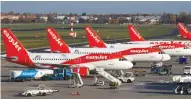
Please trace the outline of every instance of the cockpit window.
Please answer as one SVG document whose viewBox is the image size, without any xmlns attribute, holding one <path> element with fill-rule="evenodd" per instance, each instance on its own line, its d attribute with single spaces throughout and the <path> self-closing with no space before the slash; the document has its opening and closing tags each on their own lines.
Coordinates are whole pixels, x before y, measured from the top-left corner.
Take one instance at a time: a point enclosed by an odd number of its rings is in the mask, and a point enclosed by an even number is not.
<svg viewBox="0 0 191 99">
<path fill-rule="evenodd" d="M 119 61 L 127 61 L 127 59 L 125 58 L 120 58 Z"/>
<path fill-rule="evenodd" d="M 166 52 L 163 51 L 159 52 L 159 54 L 166 54 L 164 53 Z"/>
</svg>

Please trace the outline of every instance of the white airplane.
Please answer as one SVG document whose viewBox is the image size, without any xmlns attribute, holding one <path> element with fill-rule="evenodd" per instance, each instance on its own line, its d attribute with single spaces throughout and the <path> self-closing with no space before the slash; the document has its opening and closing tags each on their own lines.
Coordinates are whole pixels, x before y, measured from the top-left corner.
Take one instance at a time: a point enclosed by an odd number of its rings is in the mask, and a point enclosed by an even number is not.
<svg viewBox="0 0 191 99">
<path fill-rule="evenodd" d="M 130 34 L 130 40 L 135 43 L 139 43 L 144 44 L 142 43 L 151 44 L 182 44 L 186 46 L 191 47 L 191 41 L 181 40 L 177 40 L 163 41 L 164 40 L 158 41 L 146 41 L 141 35 L 133 26 L 134 25 L 128 25 L 128 29 Z M 128 41 L 127 43 L 129 43 Z"/>
<path fill-rule="evenodd" d="M 48 28 L 46 29 L 49 42 L 50 46 L 51 49 L 47 49 L 46 51 L 56 52 L 65 53 L 71 53 L 86 54 L 90 54 L 94 53 L 94 54 L 98 53 L 102 54 L 106 53 L 110 54 L 111 53 L 122 54 L 127 60 L 135 62 L 141 62 L 139 61 L 150 62 L 157 62 L 166 61 L 170 59 L 169 55 L 165 54 L 166 53 L 161 52 L 161 50 L 157 48 L 150 48 L 150 46 L 144 48 L 138 47 L 140 48 L 134 48 L 136 47 L 129 46 L 129 48 L 125 47 L 127 48 L 71 48 L 64 42 L 56 31 L 52 28 Z"/>
<path fill-rule="evenodd" d="M 119 61 L 119 59 L 117 58 L 121 57 L 121 55 L 105 54 L 98 54 L 100 53 L 94 54 L 79 54 L 63 53 L 65 54 L 57 53 L 31 53 L 27 51 L 14 35 L 9 29 L 5 28 L 1 30 L 4 42 L 4 43 L 6 50 L 6 57 L 7 61 L 19 64 L 28 66 L 29 67 L 39 67 L 50 68 L 51 66 L 55 66 L 60 65 L 58 66 L 76 65 L 80 67 L 81 66 L 85 66 L 91 69 L 95 69 L 98 66 L 100 66 L 104 68 L 112 69 L 116 69 L 118 68 L 123 69 L 127 69 L 132 67 L 132 63 L 128 61 Z"/>
<path fill-rule="evenodd" d="M 146 47 L 161 48 L 165 53 L 170 55 L 171 56 L 191 56 L 191 49 L 189 49 L 186 45 L 180 44 L 163 43 L 159 44 L 152 44 L 146 43 L 148 41 L 144 41 L 142 42 L 146 42 L 145 43 L 141 43 L 142 41 L 138 42 L 139 41 L 135 42 L 130 42 L 118 44 L 108 44 L 104 43 L 94 30 L 89 26 L 87 26 L 86 28 L 85 26 L 86 32 L 86 34 L 88 39 L 89 45 L 90 47 L 94 47 L 105 48 L 105 47 L 110 48 L 108 47 L 113 48 L 128 48 L 132 47 L 131 48 L 135 47 L 138 48 L 143 47 L 141 48 Z M 137 30 L 135 30 L 135 29 L 131 27 L 130 29 L 134 29 L 132 30 L 133 31 L 129 30 L 131 34 L 131 37 L 134 37 L 141 38 L 140 34 L 136 32 L 132 32 Z M 136 36 L 138 35 L 139 37 Z"/>
<path fill-rule="evenodd" d="M 100 74 L 112 82 L 117 82 L 120 86 L 122 82 L 108 73 L 104 71 L 104 69 L 115 70 L 119 70 L 128 69 L 133 67 L 133 64 L 130 62 L 124 59 L 122 60 L 118 58 L 120 58 L 124 55 L 120 54 L 113 53 L 107 54 L 109 53 L 102 54 L 97 53 L 95 54 L 78 54 L 64 53 L 66 54 L 58 53 L 32 53 L 28 52 L 9 29 L 5 28 L 4 27 L 1 31 L 3 37 L 4 43 L 6 50 L 6 57 L 7 61 L 19 64 L 28 66 L 33 68 L 41 66 L 50 68 L 52 66 L 61 66 L 82 67 L 86 67 L 90 70 L 94 70 L 95 69 Z M 82 84 L 82 80 L 80 79 L 81 84 Z"/>
</svg>

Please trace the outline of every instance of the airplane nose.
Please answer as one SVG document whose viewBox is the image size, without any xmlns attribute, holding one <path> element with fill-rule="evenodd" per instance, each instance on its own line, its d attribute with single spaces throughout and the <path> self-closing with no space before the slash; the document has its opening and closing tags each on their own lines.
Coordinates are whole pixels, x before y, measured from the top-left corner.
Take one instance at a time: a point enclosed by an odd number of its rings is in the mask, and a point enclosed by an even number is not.
<svg viewBox="0 0 191 99">
<path fill-rule="evenodd" d="M 163 54 L 162 62 L 163 61 L 167 61 L 171 59 L 171 56 L 167 54 Z"/>
<path fill-rule="evenodd" d="M 129 61 L 128 60 L 125 64 L 125 66 L 128 66 L 128 68 L 132 68 L 133 67 L 133 63 Z"/>
</svg>

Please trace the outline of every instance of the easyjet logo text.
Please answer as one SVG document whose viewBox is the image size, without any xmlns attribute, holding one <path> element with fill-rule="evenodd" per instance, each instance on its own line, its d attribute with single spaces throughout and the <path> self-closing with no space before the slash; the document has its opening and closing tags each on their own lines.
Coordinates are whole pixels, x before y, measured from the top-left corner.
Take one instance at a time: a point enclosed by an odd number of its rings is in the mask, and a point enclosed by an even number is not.
<svg viewBox="0 0 191 99">
<path fill-rule="evenodd" d="M 100 56 L 86 56 L 86 59 L 97 60 L 101 60 L 99 59 L 104 60 L 108 59 L 108 57 L 106 56 L 98 55 Z"/>
<path fill-rule="evenodd" d="M 18 42 L 14 40 L 12 36 L 6 31 L 8 30 L 4 30 L 3 32 L 6 36 L 7 37 L 9 42 L 13 44 L 12 45 L 18 50 L 16 51 L 20 51 L 21 49 L 21 48 L 18 43 Z"/>
<path fill-rule="evenodd" d="M 159 48 L 166 49 L 171 49 L 176 48 L 176 47 L 172 45 L 169 45 L 165 46 L 159 46 Z"/>
<path fill-rule="evenodd" d="M 137 31 L 132 27 L 130 28 L 135 35 L 140 39 L 141 39 L 141 37 L 139 33 L 137 33 Z"/>
<path fill-rule="evenodd" d="M 156 42 L 158 41 L 153 41 L 155 42 L 150 42 L 150 44 L 182 44 L 182 42 L 180 41 L 162 41 Z"/>
<path fill-rule="evenodd" d="M 63 44 L 60 40 L 51 30 L 52 29 L 48 29 L 48 31 L 52 37 L 57 43 L 58 45 L 62 46 Z"/>
<path fill-rule="evenodd" d="M 178 44 L 182 45 L 191 46 L 191 41 L 152 41 L 154 42 L 150 42 L 150 44 Z"/>
<path fill-rule="evenodd" d="M 86 29 L 89 33 L 91 37 L 93 37 L 96 41 L 98 44 L 100 41 L 97 36 L 95 36 L 93 32 L 88 28 L 86 28 Z"/>
<path fill-rule="evenodd" d="M 146 50 L 142 49 L 143 50 L 130 50 L 131 53 L 148 53 L 149 51 L 150 50 Z"/>
</svg>

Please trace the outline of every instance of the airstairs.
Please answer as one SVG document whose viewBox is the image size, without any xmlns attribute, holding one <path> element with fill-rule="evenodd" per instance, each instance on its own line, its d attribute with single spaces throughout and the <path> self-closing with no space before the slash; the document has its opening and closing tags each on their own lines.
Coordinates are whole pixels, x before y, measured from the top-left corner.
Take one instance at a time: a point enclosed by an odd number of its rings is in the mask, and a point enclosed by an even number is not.
<svg viewBox="0 0 191 99">
<path fill-rule="evenodd" d="M 110 81 L 112 82 L 110 83 L 114 83 L 118 85 L 116 86 L 120 86 L 121 85 L 121 81 L 110 74 L 105 71 L 104 68 L 96 68 L 97 73 L 98 73 Z"/>
</svg>

